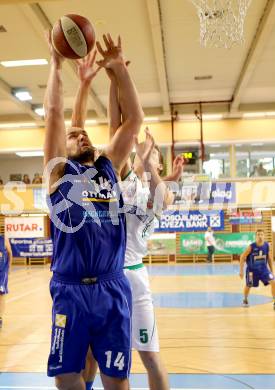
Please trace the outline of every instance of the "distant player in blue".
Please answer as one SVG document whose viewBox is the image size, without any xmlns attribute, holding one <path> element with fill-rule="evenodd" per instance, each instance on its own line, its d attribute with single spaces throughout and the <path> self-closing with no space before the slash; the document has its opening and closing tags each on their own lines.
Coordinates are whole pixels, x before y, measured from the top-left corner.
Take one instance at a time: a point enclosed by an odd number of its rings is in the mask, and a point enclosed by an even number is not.
<svg viewBox="0 0 275 390">
<path fill-rule="evenodd" d="M 48 362 L 48 376 L 55 376 L 57 389 L 66 390 L 85 390 L 85 383 L 80 372 L 84 369 L 87 351 L 90 346 L 98 363 L 104 388 L 110 390 L 129 390 L 128 378 L 131 362 L 131 293 L 129 283 L 123 272 L 126 242 L 125 214 L 118 211 L 124 206 L 118 190 L 116 173 L 124 166 L 131 152 L 143 119 L 143 114 L 135 88 L 123 59 L 120 37 L 116 45 L 109 35 L 103 37 L 106 47 L 106 51 L 97 43 L 98 50 L 104 59 L 96 63 L 114 73 L 117 80 L 122 106 L 123 121 L 116 135 L 95 162 L 95 150 L 84 128 L 74 127 L 65 132 L 62 81 L 61 74 L 63 58 L 54 50 L 49 35 L 49 44 L 51 55 L 51 66 L 45 99 L 46 127 L 44 151 L 49 194 L 48 201 L 51 219 L 51 233 L 53 242 L 52 279 L 50 285 L 50 290 L 53 301 L 51 350 Z M 89 55 L 87 61 L 91 64 L 87 75 L 79 74 L 82 83 L 77 94 L 77 99 L 87 99 L 89 91 L 81 87 L 94 78 L 98 70 L 93 69 L 96 53 Z"/>
<path fill-rule="evenodd" d="M 242 280 L 244 276 L 244 265 L 246 261 L 246 285 L 244 289 L 244 293 L 243 306 L 249 308 L 248 297 L 251 287 L 258 287 L 260 280 L 265 286 L 270 284 L 271 286 L 273 301 L 273 307 L 275 311 L 275 283 L 273 271 L 273 261 L 271 257 L 270 252 L 269 244 L 264 241 L 264 232 L 261 228 L 256 231 L 256 242 L 252 243 L 245 251 L 240 258 L 240 276 Z"/>
<path fill-rule="evenodd" d="M 3 316 L 5 308 L 5 296 L 8 292 L 8 276 L 12 259 L 12 253 L 9 241 L 6 237 L 5 239 L 4 236 L 0 235 L 0 328 L 2 328 L 3 322 Z"/>
</svg>

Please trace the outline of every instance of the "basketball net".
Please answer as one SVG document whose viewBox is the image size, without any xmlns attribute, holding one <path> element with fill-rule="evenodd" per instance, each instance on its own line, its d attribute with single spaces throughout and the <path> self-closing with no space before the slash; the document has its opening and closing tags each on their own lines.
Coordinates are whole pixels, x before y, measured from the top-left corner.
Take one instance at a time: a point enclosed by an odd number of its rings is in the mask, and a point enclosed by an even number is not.
<svg viewBox="0 0 275 390">
<path fill-rule="evenodd" d="M 247 12 L 252 0 L 189 0 L 195 5 L 200 22 L 200 42 L 203 47 L 223 47 L 229 49 L 235 44 L 240 44 L 244 42 L 244 23 Z"/>
</svg>

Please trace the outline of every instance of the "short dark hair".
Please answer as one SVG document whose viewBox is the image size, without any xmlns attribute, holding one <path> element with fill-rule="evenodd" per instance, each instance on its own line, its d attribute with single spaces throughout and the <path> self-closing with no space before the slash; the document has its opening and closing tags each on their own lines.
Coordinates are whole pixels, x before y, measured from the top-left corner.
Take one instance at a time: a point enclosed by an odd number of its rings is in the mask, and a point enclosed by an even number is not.
<svg viewBox="0 0 275 390">
<path fill-rule="evenodd" d="M 262 229 L 257 229 L 256 232 L 256 234 L 260 232 L 264 233 L 264 230 Z"/>
</svg>

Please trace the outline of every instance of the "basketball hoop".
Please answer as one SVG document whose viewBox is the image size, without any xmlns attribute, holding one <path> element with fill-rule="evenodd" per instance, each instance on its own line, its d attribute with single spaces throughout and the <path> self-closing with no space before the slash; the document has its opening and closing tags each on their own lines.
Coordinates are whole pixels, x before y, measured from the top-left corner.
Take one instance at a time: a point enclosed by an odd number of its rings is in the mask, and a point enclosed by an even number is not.
<svg viewBox="0 0 275 390">
<path fill-rule="evenodd" d="M 223 47 L 229 49 L 235 44 L 241 44 L 244 40 L 244 23 L 247 12 L 252 0 L 189 0 L 195 5 L 200 21 L 200 42 L 203 47 Z"/>
</svg>

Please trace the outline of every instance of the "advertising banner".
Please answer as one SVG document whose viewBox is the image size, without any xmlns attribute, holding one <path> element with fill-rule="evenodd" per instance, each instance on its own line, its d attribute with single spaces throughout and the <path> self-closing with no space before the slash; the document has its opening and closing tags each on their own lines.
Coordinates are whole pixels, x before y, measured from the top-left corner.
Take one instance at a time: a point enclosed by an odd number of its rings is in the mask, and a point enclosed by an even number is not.
<svg viewBox="0 0 275 390">
<path fill-rule="evenodd" d="M 256 211 L 250 210 L 252 211 L 241 211 L 229 214 L 229 222 L 232 224 L 259 224 L 263 222 L 262 214 L 260 211 Z"/>
<path fill-rule="evenodd" d="M 51 257 L 53 252 L 53 247 L 51 239 L 24 238 L 11 238 L 10 241 L 12 252 L 14 257 L 27 257 L 36 258 L 47 257 Z"/>
<path fill-rule="evenodd" d="M 254 241 L 255 235 L 252 231 L 247 233 L 241 233 L 219 234 L 214 235 L 216 241 L 215 250 L 215 254 L 239 254 L 243 253 L 250 243 Z M 180 237 L 180 254 L 208 254 L 207 249 L 205 241 L 204 234 L 193 233 L 195 234 L 182 234 Z"/>
<path fill-rule="evenodd" d="M 161 233 L 157 234 L 153 234 L 149 240 L 148 241 L 148 254 L 153 255 L 165 255 L 176 254 L 176 234 L 170 234 Z"/>
<path fill-rule="evenodd" d="M 44 237 L 44 220 L 43 216 L 39 217 L 9 217 L 5 218 L 5 235 L 9 238 L 27 238 L 40 237 Z"/>
<path fill-rule="evenodd" d="M 191 211 L 167 210 L 162 213 L 160 220 L 156 221 L 155 230 L 157 232 L 170 232 L 201 231 L 205 231 L 209 226 L 213 228 L 213 230 L 224 230 L 224 213 L 222 210 L 200 211 L 195 210 Z"/>
<path fill-rule="evenodd" d="M 175 204 L 186 205 L 203 205 L 226 204 L 232 204 L 236 203 L 236 184 L 227 182 L 195 182 L 191 183 L 180 183 L 178 191 L 175 194 Z"/>
</svg>

